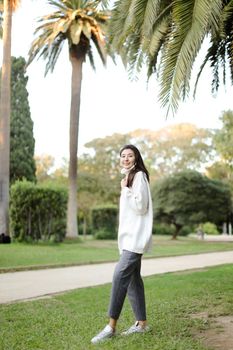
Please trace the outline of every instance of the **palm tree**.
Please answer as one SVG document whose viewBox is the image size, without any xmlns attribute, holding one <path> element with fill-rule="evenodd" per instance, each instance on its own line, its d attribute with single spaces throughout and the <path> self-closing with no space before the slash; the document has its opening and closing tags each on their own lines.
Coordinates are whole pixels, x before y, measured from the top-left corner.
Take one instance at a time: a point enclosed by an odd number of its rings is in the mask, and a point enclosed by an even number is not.
<svg viewBox="0 0 233 350">
<path fill-rule="evenodd" d="M 195 94 L 198 79 L 205 65 L 209 61 L 213 71 L 212 90 L 218 90 L 220 79 L 220 68 L 223 67 L 223 83 L 225 83 L 226 67 L 230 67 L 230 79 L 233 84 L 233 0 L 191 0 L 187 1 L 179 0 L 116 0 L 110 23 L 110 40 L 111 48 L 121 55 L 122 59 L 128 66 L 130 73 L 133 74 L 141 69 L 144 62 L 147 66 L 148 79 L 154 73 L 158 74 L 161 87 L 159 97 L 161 104 L 174 112 L 177 110 L 180 99 L 187 97 L 190 89 L 190 78 L 194 62 L 205 38 L 209 38 L 210 45 L 202 66 L 197 76 L 194 93 Z"/>
<path fill-rule="evenodd" d="M 9 162 L 10 152 L 10 92 L 11 70 L 11 39 L 12 17 L 12 13 L 18 6 L 20 2 L 19 0 L 5 0 L 0 2 L 0 10 L 4 15 L 2 31 L 3 33 L 3 53 L 2 68 L 1 85 L 0 108 L 0 182 L 0 232 L 9 235 L 9 168 L 10 160 Z"/>
<path fill-rule="evenodd" d="M 93 53 L 91 44 L 93 43 L 97 50 L 104 65 L 106 62 L 105 39 L 105 28 L 109 15 L 107 11 L 107 1 L 95 0 L 48 0 L 48 3 L 54 7 L 56 11 L 46 16 L 40 18 L 41 25 L 36 29 L 35 34 L 39 34 L 33 42 L 29 54 L 28 65 L 33 61 L 35 57 L 42 57 L 47 61 L 45 75 L 49 70 L 53 71 L 55 65 L 62 48 L 64 41 L 68 40 L 69 56 L 72 68 L 71 97 L 70 120 L 70 140 L 69 179 L 69 195 L 67 213 L 67 237 L 75 237 L 78 235 L 77 216 L 77 161 L 78 141 L 80 102 L 82 75 L 82 68 L 87 56 L 94 69 L 94 64 Z"/>
</svg>

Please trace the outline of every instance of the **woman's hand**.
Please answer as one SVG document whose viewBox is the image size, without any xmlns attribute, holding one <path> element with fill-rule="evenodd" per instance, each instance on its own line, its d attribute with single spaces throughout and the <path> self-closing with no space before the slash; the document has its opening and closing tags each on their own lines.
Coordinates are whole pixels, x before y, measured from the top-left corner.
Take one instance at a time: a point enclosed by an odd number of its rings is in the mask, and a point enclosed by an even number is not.
<svg viewBox="0 0 233 350">
<path fill-rule="evenodd" d="M 127 177 L 126 177 L 122 179 L 121 182 L 121 187 L 122 189 L 126 187 L 127 187 Z"/>
</svg>

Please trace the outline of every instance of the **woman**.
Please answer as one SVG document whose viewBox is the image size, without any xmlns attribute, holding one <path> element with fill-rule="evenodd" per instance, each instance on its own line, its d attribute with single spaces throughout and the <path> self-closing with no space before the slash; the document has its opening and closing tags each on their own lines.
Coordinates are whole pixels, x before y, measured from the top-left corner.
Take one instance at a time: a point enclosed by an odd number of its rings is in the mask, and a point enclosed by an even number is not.
<svg viewBox="0 0 233 350">
<path fill-rule="evenodd" d="M 111 296 L 109 308 L 109 324 L 98 334 L 90 341 L 95 344 L 100 342 L 115 335 L 117 322 L 121 312 L 126 295 L 127 294 L 133 310 L 136 320 L 135 324 L 122 334 L 126 335 L 134 333 L 144 333 L 149 330 L 146 319 L 146 312 L 144 286 L 140 272 L 142 255 L 149 250 L 152 240 L 152 224 L 153 218 L 152 203 L 149 185 L 149 174 L 145 166 L 139 150 L 133 145 L 125 145 L 120 152 L 120 164 L 122 167 L 121 173 L 125 175 L 121 182 L 121 189 L 119 219 L 118 240 L 118 245 L 120 253 L 120 259 L 115 269 L 113 279 Z"/>
</svg>

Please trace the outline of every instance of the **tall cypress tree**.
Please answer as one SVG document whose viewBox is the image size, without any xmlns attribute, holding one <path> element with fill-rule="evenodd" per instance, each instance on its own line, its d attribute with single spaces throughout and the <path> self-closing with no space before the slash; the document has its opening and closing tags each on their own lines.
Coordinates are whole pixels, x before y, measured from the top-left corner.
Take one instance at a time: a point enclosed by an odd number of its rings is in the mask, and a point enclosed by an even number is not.
<svg viewBox="0 0 233 350">
<path fill-rule="evenodd" d="M 10 141 L 10 179 L 11 183 L 19 179 L 23 179 L 24 178 L 30 181 L 36 181 L 36 170 L 34 156 L 35 141 L 33 135 L 33 122 L 31 118 L 28 97 L 28 93 L 26 87 L 28 78 L 25 74 L 25 68 L 26 62 L 23 57 L 17 57 L 19 58 L 12 57 L 11 93 L 11 118 Z"/>
</svg>

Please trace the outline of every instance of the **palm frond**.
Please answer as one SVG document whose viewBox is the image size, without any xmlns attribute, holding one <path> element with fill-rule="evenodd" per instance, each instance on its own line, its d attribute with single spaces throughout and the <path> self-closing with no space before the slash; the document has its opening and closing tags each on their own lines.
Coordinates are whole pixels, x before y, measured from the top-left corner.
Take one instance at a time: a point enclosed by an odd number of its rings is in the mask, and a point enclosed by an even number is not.
<svg viewBox="0 0 233 350">
<path fill-rule="evenodd" d="M 144 54 L 141 49 L 141 43 L 140 34 L 136 32 L 130 36 L 128 40 L 131 40 L 130 47 L 130 49 L 125 51 L 126 57 L 128 58 L 124 59 L 123 57 L 126 66 L 128 70 L 129 76 L 132 80 L 133 78 L 137 79 L 137 76 L 140 71 L 142 67 L 142 63 L 144 59 Z"/>
<path fill-rule="evenodd" d="M 159 52 L 161 51 L 169 32 L 170 32 L 170 23 L 168 18 L 164 18 L 159 24 L 154 31 L 149 41 L 144 43 L 143 51 L 147 52 L 147 75 L 148 79 L 156 72 L 158 56 L 159 56 Z"/>
<path fill-rule="evenodd" d="M 109 27 L 109 42 L 114 49 L 118 50 L 118 49 L 124 41 L 127 35 L 125 32 L 123 37 L 122 33 L 123 29 L 131 3 L 131 0 L 121 1 L 123 0 L 117 0 L 115 3 L 111 13 L 111 17 Z"/>
<path fill-rule="evenodd" d="M 161 5 L 162 1 L 160 0 L 156 1 L 152 0 L 148 0 L 146 3 L 144 15 L 144 19 L 142 25 L 142 36 L 149 37 L 151 36 L 153 29 L 154 24 L 160 13 Z"/>
<path fill-rule="evenodd" d="M 91 46 L 89 46 L 87 53 L 89 60 L 90 63 L 92 68 L 94 69 L 92 70 L 96 70 L 96 69 L 94 61 L 94 58 Z"/>
<path fill-rule="evenodd" d="M 226 66 L 228 62 L 230 69 L 230 74 L 232 84 L 233 82 L 233 2 L 232 0 L 222 8 L 220 19 L 218 31 L 211 31 L 211 37 L 210 46 L 208 50 L 205 58 L 200 68 L 196 79 L 194 91 L 194 98 L 195 96 L 199 79 L 204 68 L 209 61 L 213 72 L 212 87 L 212 93 L 217 92 L 220 85 L 220 72 L 222 72 L 222 81 L 224 85 L 226 81 Z"/>
<path fill-rule="evenodd" d="M 70 50 L 72 50 L 72 54 L 76 54 L 78 60 L 80 54 L 85 56 L 88 52 L 92 52 L 89 49 L 91 41 L 96 46 L 102 61 L 105 65 L 106 60 L 105 39 L 103 32 L 106 23 L 109 18 L 109 12 L 101 10 L 97 12 L 97 8 L 100 3 L 100 0 L 48 0 L 50 5 L 54 7 L 54 12 L 42 17 L 38 18 L 39 25 L 36 29 L 34 33 L 37 37 L 32 43 L 29 53 L 28 65 L 37 57 L 42 57 L 47 60 L 46 69 L 46 75 L 49 70 L 52 71 L 63 46 L 63 41 L 68 40 Z M 91 61 L 93 58 L 90 53 Z M 77 49 L 73 48 L 77 45 Z"/>
<path fill-rule="evenodd" d="M 140 69 L 146 57 L 148 79 L 153 73 L 157 73 L 161 87 L 160 94 L 160 101 L 163 107 L 168 107 L 174 114 L 178 107 L 179 101 L 189 95 L 191 74 L 194 62 L 205 38 L 209 35 L 212 39 L 212 45 L 200 69 L 195 86 L 194 93 L 196 92 L 197 83 L 206 63 L 210 62 L 213 72 L 212 90 L 216 91 L 220 83 L 220 73 L 222 73 L 222 80 L 225 84 L 227 63 L 229 64 L 232 84 L 233 82 L 233 0 L 136 0 L 116 0 L 113 8 L 110 22 L 109 37 L 110 49 L 120 54 L 129 72 L 130 77 Z"/>
<path fill-rule="evenodd" d="M 103 64 L 105 65 L 106 64 L 106 60 L 107 52 L 106 52 L 104 39 L 101 32 L 96 30 L 92 31 L 92 40 L 94 43 L 101 59 Z"/>
<path fill-rule="evenodd" d="M 47 59 L 45 74 L 45 75 L 50 71 L 52 72 L 54 69 L 59 56 L 62 50 L 64 43 L 64 38 L 63 34 L 61 34 L 57 36 L 52 45 L 52 47 L 49 47 L 47 51 L 47 54 L 44 53 L 44 58 Z"/>
<path fill-rule="evenodd" d="M 189 82 L 194 61 L 210 25 L 211 24 L 216 21 L 217 16 L 216 5 L 212 11 L 213 0 L 212 4 L 206 0 L 194 2 L 190 0 L 183 3 L 183 1 L 177 0 L 177 5 L 174 9 L 173 14 L 174 24 L 172 36 L 172 40 L 169 40 L 166 44 L 166 48 L 164 56 L 161 57 L 162 65 L 162 69 L 160 82 L 161 88 L 159 98 L 163 107 L 168 106 L 172 109 L 172 113 L 176 112 L 181 95 L 183 93 L 183 98 L 187 97 L 189 92 Z M 216 0 L 215 5 L 220 3 L 220 1 Z"/>
<path fill-rule="evenodd" d="M 148 80 L 152 74 L 156 72 L 157 68 L 157 61 L 159 53 L 162 49 L 163 44 L 165 43 L 166 39 L 171 31 L 170 18 L 172 6 L 169 4 L 167 5 L 163 2 L 164 7 L 160 9 L 159 14 L 155 19 L 153 24 L 152 31 L 150 35 L 142 35 L 142 50 L 146 53 L 147 57 L 147 66 L 148 64 L 147 74 Z"/>
</svg>

